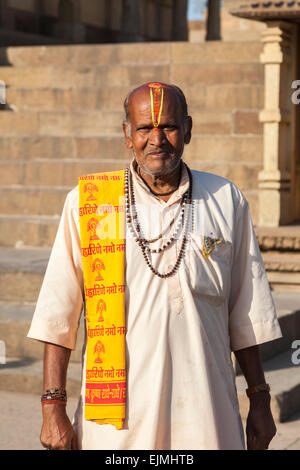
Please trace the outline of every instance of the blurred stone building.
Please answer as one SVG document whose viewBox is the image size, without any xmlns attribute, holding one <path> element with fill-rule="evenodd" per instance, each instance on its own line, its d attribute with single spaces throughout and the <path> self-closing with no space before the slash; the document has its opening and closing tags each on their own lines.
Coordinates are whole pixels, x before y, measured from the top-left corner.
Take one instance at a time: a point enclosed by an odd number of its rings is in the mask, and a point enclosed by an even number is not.
<svg viewBox="0 0 300 470">
<path fill-rule="evenodd" d="M 223 41 L 232 41 L 247 42 L 260 40 L 260 36 L 262 32 L 266 27 L 265 23 L 261 22 L 253 21 L 243 18 L 237 18 L 230 13 L 230 9 L 242 3 L 236 0 L 224 0 L 221 2 L 217 2 L 217 0 L 212 0 L 220 4 L 220 36 Z M 194 43 L 205 41 L 207 32 L 207 0 L 190 0 L 190 9 L 189 7 L 190 16 L 188 20 L 189 41 Z"/>
<path fill-rule="evenodd" d="M 25 45 L 71 43 L 101 43 L 186 40 L 188 36 L 186 15 L 187 7 L 187 0 L 50 0 L 0 0 L 0 45 Z"/>
</svg>

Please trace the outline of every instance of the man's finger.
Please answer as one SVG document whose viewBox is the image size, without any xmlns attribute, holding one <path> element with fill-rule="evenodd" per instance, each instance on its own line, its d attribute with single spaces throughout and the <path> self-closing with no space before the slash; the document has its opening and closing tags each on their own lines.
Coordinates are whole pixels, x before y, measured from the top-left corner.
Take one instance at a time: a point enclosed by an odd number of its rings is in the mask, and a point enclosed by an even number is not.
<svg viewBox="0 0 300 470">
<path fill-rule="evenodd" d="M 258 438 L 257 441 L 257 450 L 267 450 L 269 445 L 270 440 L 265 438 L 265 437 L 263 438 Z"/>
<path fill-rule="evenodd" d="M 256 436 L 252 434 L 247 436 L 247 450 L 258 450 L 257 445 L 258 445 Z"/>
<path fill-rule="evenodd" d="M 268 450 L 269 442 L 270 442 L 269 439 L 257 437 L 256 435 L 252 435 L 254 436 L 250 436 L 247 440 L 247 449 L 250 450 Z"/>
</svg>

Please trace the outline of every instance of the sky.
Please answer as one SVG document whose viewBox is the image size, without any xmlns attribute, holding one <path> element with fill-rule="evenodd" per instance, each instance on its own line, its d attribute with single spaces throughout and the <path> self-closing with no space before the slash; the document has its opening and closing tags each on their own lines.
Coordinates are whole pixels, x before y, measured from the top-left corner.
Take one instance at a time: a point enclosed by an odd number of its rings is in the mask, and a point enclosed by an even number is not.
<svg viewBox="0 0 300 470">
<path fill-rule="evenodd" d="M 189 21 L 198 20 L 203 20 L 203 13 L 206 3 L 207 0 L 188 0 L 188 19 Z"/>
<path fill-rule="evenodd" d="M 207 1 L 208 0 L 188 0 L 188 19 L 189 21 L 202 20 L 204 19 L 203 11 L 204 11 Z"/>
</svg>

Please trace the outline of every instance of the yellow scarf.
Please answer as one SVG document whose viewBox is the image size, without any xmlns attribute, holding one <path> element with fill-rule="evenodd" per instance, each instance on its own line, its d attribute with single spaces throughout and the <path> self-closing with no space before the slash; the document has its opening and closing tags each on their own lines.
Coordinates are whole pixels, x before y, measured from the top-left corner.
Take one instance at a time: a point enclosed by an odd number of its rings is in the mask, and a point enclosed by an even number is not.
<svg viewBox="0 0 300 470">
<path fill-rule="evenodd" d="M 125 395 L 126 391 L 125 360 L 125 287 L 124 283 L 125 255 L 124 222 L 124 181 L 125 171 L 121 171 L 83 176 L 79 178 L 79 213 L 84 282 L 87 335 L 86 384 L 85 405 L 85 419 L 94 421 L 100 424 L 110 424 L 115 425 L 117 429 L 122 429 L 125 416 Z"/>
</svg>

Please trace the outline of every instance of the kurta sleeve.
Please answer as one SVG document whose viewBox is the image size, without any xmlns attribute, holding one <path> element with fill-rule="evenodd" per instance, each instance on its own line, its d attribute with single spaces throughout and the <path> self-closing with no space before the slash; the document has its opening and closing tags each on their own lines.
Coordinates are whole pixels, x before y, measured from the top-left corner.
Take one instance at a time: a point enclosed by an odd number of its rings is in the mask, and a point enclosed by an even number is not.
<svg viewBox="0 0 300 470">
<path fill-rule="evenodd" d="M 52 250 L 36 306 L 28 336 L 30 338 L 63 346 L 70 349 L 76 349 L 76 340 L 83 304 L 83 276 L 80 243 L 80 235 L 78 211 L 78 188 L 76 188 L 67 195 L 54 244 Z"/>
<path fill-rule="evenodd" d="M 251 218 L 250 211 L 247 201 L 242 197 L 236 212 L 233 246 L 233 256 L 232 265 L 231 288 L 229 302 L 229 332 L 231 348 L 233 351 L 249 347 L 276 339 L 282 336 L 279 324 L 276 316 L 276 312 L 269 284 Z"/>
</svg>

